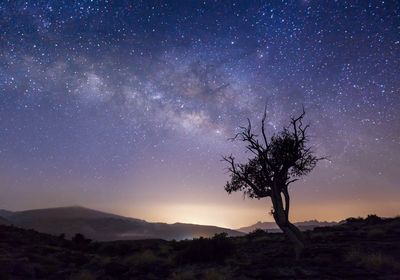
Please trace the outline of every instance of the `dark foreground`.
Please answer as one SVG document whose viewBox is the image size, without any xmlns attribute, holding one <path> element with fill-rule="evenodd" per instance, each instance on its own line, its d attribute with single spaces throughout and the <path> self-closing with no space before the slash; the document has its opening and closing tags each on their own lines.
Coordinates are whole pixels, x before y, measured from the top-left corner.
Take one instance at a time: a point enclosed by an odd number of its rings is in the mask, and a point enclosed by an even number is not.
<svg viewBox="0 0 400 280">
<path fill-rule="evenodd" d="M 294 261 L 292 251 L 281 234 L 256 231 L 244 237 L 227 238 L 222 234 L 210 239 L 198 239 L 190 241 L 171 242 L 160 240 L 123 241 L 98 243 L 90 241 L 79 235 L 73 241 L 53 236 L 9 226 L 0 226 L 0 279 L 80 279 L 84 280 L 95 279 L 400 279 L 400 218 L 382 220 L 374 215 L 366 219 L 353 219 L 342 225 L 324 228 L 317 228 L 313 231 L 304 233 L 309 246 L 300 262 Z"/>
</svg>

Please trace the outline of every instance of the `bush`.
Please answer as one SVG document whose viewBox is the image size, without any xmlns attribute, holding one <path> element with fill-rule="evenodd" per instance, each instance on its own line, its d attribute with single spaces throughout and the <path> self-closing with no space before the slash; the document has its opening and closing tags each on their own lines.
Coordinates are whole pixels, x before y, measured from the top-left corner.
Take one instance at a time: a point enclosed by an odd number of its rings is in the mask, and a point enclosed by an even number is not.
<svg viewBox="0 0 400 280">
<path fill-rule="evenodd" d="M 173 272 L 173 273 L 170 279 L 173 280 L 193 280 L 197 279 L 212 280 L 224 280 L 233 279 L 233 276 L 231 272 L 226 270 L 227 269 L 213 268 L 197 270 L 196 270 L 192 267 L 189 269 L 178 271 Z"/>
<path fill-rule="evenodd" d="M 390 256 L 384 255 L 380 252 L 363 252 L 358 249 L 354 249 L 349 251 L 345 257 L 346 262 L 347 261 L 371 270 L 378 270 L 389 269 L 400 270 L 400 263 Z"/>
<path fill-rule="evenodd" d="M 225 271 L 227 270 L 219 270 L 215 268 L 213 268 L 205 271 L 203 277 L 202 275 L 202 279 L 209 280 L 224 280 L 233 279 L 233 275 L 230 274 L 232 273 Z"/>
<path fill-rule="evenodd" d="M 91 241 L 91 239 L 87 239 L 83 234 L 79 233 L 77 233 L 72 239 L 73 242 L 77 244 L 89 244 Z"/>
<path fill-rule="evenodd" d="M 199 278 L 195 276 L 197 275 L 192 271 L 177 271 L 172 274 L 171 280 L 194 280 Z"/>
<path fill-rule="evenodd" d="M 370 215 L 369 214 L 365 220 L 367 224 L 378 224 L 382 222 L 384 220 L 378 216 L 374 214 Z"/>
<path fill-rule="evenodd" d="M 73 244 L 73 248 L 77 249 L 78 250 L 85 250 L 87 249 L 89 244 L 91 243 L 91 239 L 87 239 L 83 234 L 79 233 L 77 233 L 72 239 Z"/>
<path fill-rule="evenodd" d="M 255 229 L 255 230 L 247 234 L 247 239 L 248 237 L 249 241 L 251 241 L 257 238 L 265 236 L 267 233 L 267 231 L 262 229 Z"/>
<path fill-rule="evenodd" d="M 362 222 L 365 220 L 361 217 L 356 218 L 354 217 L 350 217 L 346 219 L 346 223 L 349 224 L 353 224 Z"/>
<path fill-rule="evenodd" d="M 367 234 L 368 237 L 371 238 L 380 238 L 384 236 L 385 236 L 386 232 L 381 228 L 374 228 L 370 230 L 369 230 Z"/>
<path fill-rule="evenodd" d="M 235 249 L 234 243 L 228 238 L 226 233 L 220 233 L 222 234 L 217 234 L 211 239 L 201 237 L 197 239 L 190 241 L 184 241 L 186 246 L 183 250 L 177 254 L 177 261 L 180 263 L 204 263 L 211 262 L 220 263 L 224 262 L 226 258 L 234 253 Z"/>
<path fill-rule="evenodd" d="M 141 275 L 144 274 L 153 274 L 157 275 L 162 278 L 166 278 L 170 274 L 170 270 L 171 264 L 167 258 L 162 258 L 153 251 L 149 249 L 145 250 L 132 255 L 125 258 L 124 263 L 126 266 L 131 267 L 132 270 Z M 140 279 L 139 277 L 136 279 Z"/>
<path fill-rule="evenodd" d="M 352 217 L 346 219 L 346 223 L 349 224 L 361 223 L 365 223 L 369 225 L 377 224 L 382 223 L 383 219 L 380 217 L 374 214 L 370 214 L 364 219 L 361 217 L 356 218 Z"/>
<path fill-rule="evenodd" d="M 132 244 L 120 242 L 111 242 L 107 243 L 102 243 L 98 250 L 100 254 L 111 256 L 126 256 L 135 252 L 137 248 L 135 248 Z"/>
<path fill-rule="evenodd" d="M 86 270 L 82 271 L 72 274 L 69 279 L 72 280 L 93 280 L 97 279 L 96 275 L 89 271 L 84 271 Z"/>
</svg>

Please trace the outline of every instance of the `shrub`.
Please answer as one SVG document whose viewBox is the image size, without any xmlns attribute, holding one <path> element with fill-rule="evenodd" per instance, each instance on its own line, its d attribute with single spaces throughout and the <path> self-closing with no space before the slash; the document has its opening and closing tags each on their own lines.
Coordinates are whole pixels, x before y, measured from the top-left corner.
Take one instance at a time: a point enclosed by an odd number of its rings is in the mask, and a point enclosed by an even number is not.
<svg viewBox="0 0 400 280">
<path fill-rule="evenodd" d="M 195 276 L 197 275 L 192 271 L 189 271 L 188 270 L 184 271 L 174 272 L 172 275 L 171 280 L 194 280 L 199 278 Z"/>
<path fill-rule="evenodd" d="M 91 239 L 87 239 L 83 234 L 79 233 L 77 233 L 72 239 L 72 241 L 76 244 L 89 244 L 91 241 Z"/>
<path fill-rule="evenodd" d="M 146 250 L 140 254 L 139 255 L 137 260 L 137 264 L 149 265 L 153 264 L 158 261 L 159 258 L 153 253 L 154 252 L 150 250 Z"/>
<path fill-rule="evenodd" d="M 87 249 L 89 244 L 91 243 L 91 239 L 87 239 L 83 234 L 79 233 L 77 233 L 72 239 L 73 248 L 77 249 L 78 250 L 85 250 Z"/>
<path fill-rule="evenodd" d="M 267 233 L 267 231 L 262 229 L 260 229 L 258 228 L 247 234 L 247 238 L 251 241 L 257 238 L 265 236 Z"/>
<path fill-rule="evenodd" d="M 386 232 L 381 228 L 374 228 L 370 230 L 369 230 L 367 234 L 369 238 L 380 238 L 384 236 Z"/>
<path fill-rule="evenodd" d="M 345 261 L 350 262 L 363 267 L 367 269 L 378 270 L 387 269 L 387 268 L 396 270 L 400 270 L 400 263 L 390 256 L 384 255 L 380 252 L 364 252 L 358 249 L 353 249 L 347 253 L 345 257 Z"/>
<path fill-rule="evenodd" d="M 93 280 L 97 279 L 96 275 L 89 271 L 85 271 L 87 270 L 83 271 L 82 271 L 72 274 L 69 279 L 72 280 Z"/>
<path fill-rule="evenodd" d="M 378 224 L 382 222 L 382 218 L 381 218 L 378 216 L 374 214 L 370 215 L 369 214 L 365 220 L 367 224 Z"/>
<path fill-rule="evenodd" d="M 137 248 L 136 248 L 131 244 L 123 242 L 110 242 L 108 243 L 103 243 L 99 248 L 99 253 L 104 255 L 113 256 L 125 256 L 131 254 L 136 251 Z"/>
<path fill-rule="evenodd" d="M 203 276 L 202 279 L 209 280 L 224 280 L 233 279 L 233 276 L 228 272 L 224 270 L 219 270 L 215 268 L 213 268 L 205 271 Z"/>
<path fill-rule="evenodd" d="M 220 233 L 222 234 L 217 234 L 211 239 L 201 237 L 197 239 L 190 241 L 186 241 L 186 247 L 177 254 L 177 261 L 181 263 L 200 263 L 215 262 L 219 263 L 224 262 L 226 258 L 234 253 L 235 249 L 234 243 L 228 238 L 226 233 Z"/>
<path fill-rule="evenodd" d="M 140 274 L 154 274 L 160 277 L 165 278 L 170 274 L 170 268 L 171 264 L 167 258 L 162 258 L 154 253 L 156 252 L 149 249 L 143 251 L 130 256 L 125 258 L 124 264 L 129 267 L 130 267 L 135 271 Z"/>
<path fill-rule="evenodd" d="M 212 268 L 199 270 L 193 270 L 193 267 L 191 267 L 192 270 L 188 269 L 181 271 L 175 271 L 172 275 L 171 280 L 193 280 L 197 279 L 212 280 L 224 280 L 233 279 L 233 276 L 231 272 L 226 270 L 227 269 Z"/>
<path fill-rule="evenodd" d="M 346 219 L 346 223 L 348 224 L 352 224 L 359 223 L 364 221 L 362 217 L 354 218 L 356 217 L 350 217 Z"/>
</svg>

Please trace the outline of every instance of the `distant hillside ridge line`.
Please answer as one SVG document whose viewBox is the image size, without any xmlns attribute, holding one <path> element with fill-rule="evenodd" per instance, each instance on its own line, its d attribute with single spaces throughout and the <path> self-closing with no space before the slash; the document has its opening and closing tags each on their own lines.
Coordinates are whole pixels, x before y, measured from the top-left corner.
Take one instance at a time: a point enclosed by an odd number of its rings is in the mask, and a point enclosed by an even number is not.
<svg viewBox="0 0 400 280">
<path fill-rule="evenodd" d="M 144 220 L 128 217 L 100 211 L 80 206 L 62 207 L 17 211 L 0 210 L 0 216 L 5 215 L 4 219 L 0 219 L 0 223 L 10 223 L 16 226 L 27 229 L 33 229 L 45 233 L 56 235 L 64 234 L 69 239 L 77 233 L 83 233 L 86 237 L 98 241 L 132 240 L 137 239 L 155 239 L 176 240 L 197 238 L 201 236 L 206 237 L 211 237 L 219 233 L 225 232 L 230 236 L 242 236 L 244 233 L 227 228 L 207 225 L 203 225 L 180 223 L 169 224 L 165 223 L 148 222 Z"/>
</svg>

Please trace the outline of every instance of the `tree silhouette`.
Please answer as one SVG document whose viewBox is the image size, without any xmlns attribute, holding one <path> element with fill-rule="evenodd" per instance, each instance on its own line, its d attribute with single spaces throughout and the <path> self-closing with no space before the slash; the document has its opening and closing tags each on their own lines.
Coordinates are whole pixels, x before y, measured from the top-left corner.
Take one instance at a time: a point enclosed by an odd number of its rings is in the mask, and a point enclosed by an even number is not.
<svg viewBox="0 0 400 280">
<path fill-rule="evenodd" d="M 307 130 L 310 125 L 303 125 L 303 121 L 305 114 L 304 108 L 299 117 L 295 118 L 291 118 L 290 125 L 284 128 L 281 132 L 273 134 L 268 140 L 265 127 L 266 115 L 265 109 L 261 124 L 261 136 L 254 134 L 252 130 L 251 122 L 248 118 L 248 127 L 241 127 L 241 131 L 231 140 L 240 140 L 246 143 L 246 149 L 252 153 L 253 157 L 249 159 L 247 163 L 242 164 L 235 161 L 235 157 L 231 155 L 223 157 L 223 160 L 229 163 L 230 180 L 225 184 L 225 190 L 230 194 L 233 192 L 241 191 L 250 198 L 262 199 L 260 198 L 270 197 L 273 206 L 272 213 L 277 224 L 289 240 L 293 243 L 296 255 L 296 259 L 298 259 L 304 247 L 304 243 L 302 235 L 298 228 L 289 221 L 290 199 L 288 186 L 313 170 L 318 161 L 322 159 L 315 156 L 312 147 L 308 147 L 308 141 Z"/>
</svg>

